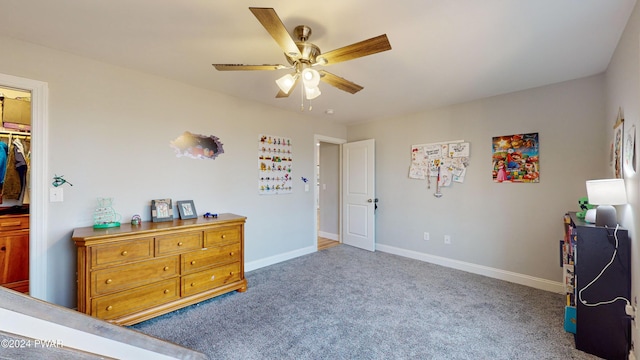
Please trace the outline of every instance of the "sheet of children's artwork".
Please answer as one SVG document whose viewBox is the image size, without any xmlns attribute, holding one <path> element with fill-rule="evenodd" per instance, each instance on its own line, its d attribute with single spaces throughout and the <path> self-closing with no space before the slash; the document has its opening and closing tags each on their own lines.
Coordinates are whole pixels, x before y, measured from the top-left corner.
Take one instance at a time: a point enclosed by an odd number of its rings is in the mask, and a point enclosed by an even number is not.
<svg viewBox="0 0 640 360">
<path fill-rule="evenodd" d="M 427 179 L 430 183 L 430 177 L 437 177 L 439 181 L 439 186 L 444 187 L 450 186 L 454 182 L 463 183 L 469 162 L 470 150 L 470 144 L 461 140 L 452 141 L 437 143 L 414 145 L 411 148 L 411 163 L 409 171 L 409 178 L 423 180 Z"/>
</svg>

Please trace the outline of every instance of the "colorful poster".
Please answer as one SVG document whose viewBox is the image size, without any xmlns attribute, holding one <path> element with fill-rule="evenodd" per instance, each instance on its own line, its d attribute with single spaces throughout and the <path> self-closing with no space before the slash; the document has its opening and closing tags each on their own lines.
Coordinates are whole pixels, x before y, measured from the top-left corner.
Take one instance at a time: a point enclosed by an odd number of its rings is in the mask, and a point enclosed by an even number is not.
<svg viewBox="0 0 640 360">
<path fill-rule="evenodd" d="M 493 163 L 492 174 L 494 182 L 538 183 L 540 174 L 539 159 L 539 138 L 538 133 L 528 133 L 493 137 L 492 145 L 493 153 Z"/>
<path fill-rule="evenodd" d="M 266 135 L 260 135 L 258 146 L 259 190 L 259 194 L 264 195 L 270 195 L 292 193 L 292 144 L 291 139 L 282 137 Z"/>
</svg>

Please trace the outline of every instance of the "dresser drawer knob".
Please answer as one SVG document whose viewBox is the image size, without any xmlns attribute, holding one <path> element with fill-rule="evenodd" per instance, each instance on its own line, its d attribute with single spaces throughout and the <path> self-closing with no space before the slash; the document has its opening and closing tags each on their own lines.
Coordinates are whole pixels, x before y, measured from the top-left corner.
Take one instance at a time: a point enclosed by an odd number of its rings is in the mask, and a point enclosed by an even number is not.
<svg viewBox="0 0 640 360">
<path fill-rule="evenodd" d="M 128 251 L 124 250 L 126 251 L 122 251 L 121 255 L 124 256 L 126 256 L 128 253 Z"/>
<path fill-rule="evenodd" d="M 235 275 L 234 274 L 234 272 L 232 271 L 228 274 L 231 276 Z"/>
<path fill-rule="evenodd" d="M 164 271 L 168 271 L 169 269 L 168 265 L 167 267 L 166 265 L 163 269 Z"/>
<path fill-rule="evenodd" d="M 190 286 L 193 287 L 196 285 L 195 283 L 191 283 Z"/>
<path fill-rule="evenodd" d="M 107 284 L 108 284 L 112 283 L 112 279 L 108 279 L 104 282 Z"/>
<path fill-rule="evenodd" d="M 183 242 L 180 242 L 176 245 L 181 246 L 183 245 Z"/>
<path fill-rule="evenodd" d="M 107 307 L 106 310 L 107 311 L 111 311 L 113 309 L 113 305 L 112 307 L 111 305 Z"/>
<path fill-rule="evenodd" d="M 225 239 L 226 237 L 226 235 L 224 234 L 220 236 L 222 237 L 220 238 Z"/>
<path fill-rule="evenodd" d="M 234 252 L 230 252 L 229 255 L 232 256 L 234 255 Z"/>
<path fill-rule="evenodd" d="M 164 294 L 168 294 L 170 291 L 171 290 L 165 289 L 164 292 Z"/>
<path fill-rule="evenodd" d="M 195 265 L 196 263 L 196 261 L 194 260 L 193 261 L 192 260 L 190 264 L 192 265 Z"/>
</svg>

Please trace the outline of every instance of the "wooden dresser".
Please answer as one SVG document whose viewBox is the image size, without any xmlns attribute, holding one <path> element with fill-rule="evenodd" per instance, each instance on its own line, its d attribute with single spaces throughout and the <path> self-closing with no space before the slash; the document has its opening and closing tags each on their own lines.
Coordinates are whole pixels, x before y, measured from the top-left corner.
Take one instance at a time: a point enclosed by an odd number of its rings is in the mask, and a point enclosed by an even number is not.
<svg viewBox="0 0 640 360">
<path fill-rule="evenodd" d="M 231 291 L 246 291 L 247 283 L 244 277 L 244 225 L 246 217 L 230 214 L 221 214 L 216 218 L 202 218 L 153 223 L 144 221 L 139 225 L 122 224 L 119 228 L 97 229 L 89 227 L 75 229 L 72 238 L 77 247 L 78 285 L 78 311 L 121 325 L 131 325 Z"/>
<path fill-rule="evenodd" d="M 29 214 L 21 214 L 19 215 L 4 215 L 0 216 L 0 286 L 6 287 L 20 292 L 29 293 L 29 244 L 30 240 L 29 225 Z"/>
</svg>

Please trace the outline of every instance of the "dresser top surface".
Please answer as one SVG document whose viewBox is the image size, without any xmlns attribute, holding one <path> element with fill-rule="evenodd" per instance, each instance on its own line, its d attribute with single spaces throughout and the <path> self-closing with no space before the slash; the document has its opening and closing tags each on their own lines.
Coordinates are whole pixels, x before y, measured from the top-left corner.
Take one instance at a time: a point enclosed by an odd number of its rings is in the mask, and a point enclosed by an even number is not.
<svg viewBox="0 0 640 360">
<path fill-rule="evenodd" d="M 114 237 L 114 236 L 147 234 L 152 235 L 155 233 L 170 230 L 184 230 L 195 229 L 215 225 L 223 225 L 230 223 L 245 222 L 246 217 L 229 213 L 218 214 L 218 218 L 207 218 L 201 217 L 183 220 L 179 219 L 175 219 L 171 221 L 158 222 L 144 221 L 138 225 L 133 225 L 129 223 L 122 223 L 120 227 L 116 227 L 101 229 L 96 229 L 91 226 L 78 228 L 74 229 L 72 239 L 77 242 L 85 240 Z"/>
</svg>

